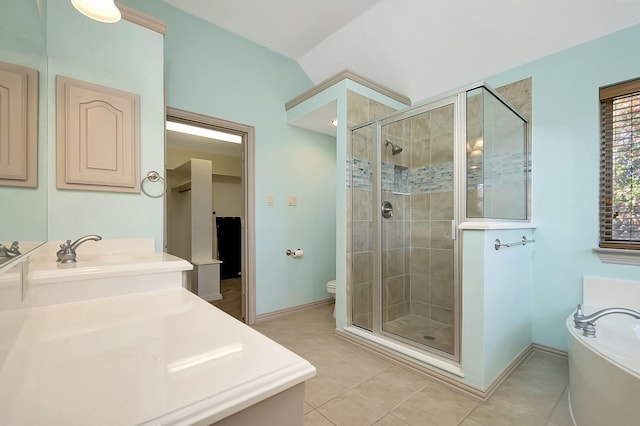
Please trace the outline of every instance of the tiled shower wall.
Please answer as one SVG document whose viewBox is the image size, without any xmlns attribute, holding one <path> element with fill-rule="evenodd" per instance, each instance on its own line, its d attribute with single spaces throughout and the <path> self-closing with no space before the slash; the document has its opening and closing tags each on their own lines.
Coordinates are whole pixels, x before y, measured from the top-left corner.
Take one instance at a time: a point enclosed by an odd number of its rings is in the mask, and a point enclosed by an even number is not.
<svg viewBox="0 0 640 426">
<path fill-rule="evenodd" d="M 360 172 L 355 174 L 352 187 L 347 186 L 347 296 L 348 300 L 354 300 L 351 304 L 351 316 L 353 324 L 368 329 L 372 329 L 373 317 L 372 313 L 373 305 L 373 281 L 374 249 L 372 240 L 374 221 L 372 205 L 372 166 L 375 142 L 371 128 L 364 128 L 354 132 L 349 132 L 347 147 L 347 159 L 351 158 L 352 154 L 355 161 L 354 165 Z M 348 128 L 385 116 L 395 111 L 391 108 L 352 91 L 347 91 L 347 124 Z M 350 182 L 351 164 L 346 164 L 347 184 Z"/>
<path fill-rule="evenodd" d="M 382 292 L 383 322 L 391 321 L 411 313 L 449 324 L 453 324 L 453 242 L 451 238 L 451 220 L 453 216 L 453 108 L 449 106 L 385 126 L 382 130 L 382 140 L 391 142 L 403 148 L 401 154 L 393 155 L 391 146 L 383 147 L 381 158 L 382 164 L 382 197 L 394 204 L 393 218 L 383 220 L 382 275 Z M 352 134 L 353 164 L 353 178 L 351 192 L 353 207 L 351 225 L 353 229 L 352 240 L 347 245 L 353 259 L 353 323 L 369 329 L 372 323 L 372 268 L 374 264 L 373 227 L 377 219 L 377 209 L 373 209 L 373 168 L 375 164 L 373 132 L 372 128 L 362 128 Z"/>
<path fill-rule="evenodd" d="M 453 325 L 454 286 L 453 241 L 451 237 L 451 221 L 454 217 L 453 178 L 453 150 L 454 132 L 453 107 L 449 105 L 414 116 L 411 120 L 411 149 L 410 176 L 411 184 L 410 207 L 410 248 L 411 252 L 409 313 L 450 325 Z"/>
<path fill-rule="evenodd" d="M 408 244 L 410 229 L 410 217 L 409 213 L 410 197 L 409 173 L 410 167 L 411 123 L 408 119 L 387 125 L 382 128 L 382 150 L 381 154 L 382 168 L 382 200 L 391 202 L 393 206 L 393 217 L 382 220 L 382 323 L 399 318 L 409 313 L 411 296 L 409 271 L 411 263 L 411 251 Z M 392 155 L 392 146 L 383 146 L 386 140 L 404 149 L 400 154 Z"/>
</svg>

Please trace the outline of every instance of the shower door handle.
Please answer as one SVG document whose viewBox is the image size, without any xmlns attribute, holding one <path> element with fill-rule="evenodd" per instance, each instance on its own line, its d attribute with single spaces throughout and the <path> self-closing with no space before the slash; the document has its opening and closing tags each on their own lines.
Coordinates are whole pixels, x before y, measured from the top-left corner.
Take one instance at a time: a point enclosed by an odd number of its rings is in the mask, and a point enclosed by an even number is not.
<svg viewBox="0 0 640 426">
<path fill-rule="evenodd" d="M 391 218 L 393 215 L 393 208 L 392 204 L 388 201 L 384 201 L 381 206 L 381 213 L 383 218 Z"/>
</svg>

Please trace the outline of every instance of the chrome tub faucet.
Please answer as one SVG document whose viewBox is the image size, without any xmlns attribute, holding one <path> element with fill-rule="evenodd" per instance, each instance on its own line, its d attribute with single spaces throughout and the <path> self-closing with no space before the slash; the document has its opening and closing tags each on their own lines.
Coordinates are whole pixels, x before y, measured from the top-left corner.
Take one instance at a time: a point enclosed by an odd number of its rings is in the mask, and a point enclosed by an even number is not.
<svg viewBox="0 0 640 426">
<path fill-rule="evenodd" d="M 583 330 L 583 336 L 596 338 L 595 321 L 604 316 L 614 314 L 622 314 L 631 316 L 637 319 L 640 319 L 640 312 L 626 308 L 609 308 L 601 310 L 587 316 L 584 315 L 580 304 L 578 304 L 577 309 L 573 316 L 575 328 Z"/>
<path fill-rule="evenodd" d="M 76 263 L 76 251 L 77 247 L 85 242 L 90 240 L 95 241 L 100 241 L 103 237 L 96 235 L 88 235 L 80 238 L 73 242 L 69 240 L 60 245 L 60 250 L 57 251 L 57 261 L 63 263 Z"/>
</svg>

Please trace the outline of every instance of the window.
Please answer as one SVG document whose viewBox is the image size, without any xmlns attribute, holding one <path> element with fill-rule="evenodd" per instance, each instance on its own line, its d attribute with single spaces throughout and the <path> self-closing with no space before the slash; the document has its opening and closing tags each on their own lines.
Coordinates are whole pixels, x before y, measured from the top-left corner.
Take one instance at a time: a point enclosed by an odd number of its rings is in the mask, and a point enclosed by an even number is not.
<svg viewBox="0 0 640 426">
<path fill-rule="evenodd" d="M 600 88 L 601 146 L 600 185 L 600 248 L 632 249 L 640 250 L 640 79 Z"/>
</svg>

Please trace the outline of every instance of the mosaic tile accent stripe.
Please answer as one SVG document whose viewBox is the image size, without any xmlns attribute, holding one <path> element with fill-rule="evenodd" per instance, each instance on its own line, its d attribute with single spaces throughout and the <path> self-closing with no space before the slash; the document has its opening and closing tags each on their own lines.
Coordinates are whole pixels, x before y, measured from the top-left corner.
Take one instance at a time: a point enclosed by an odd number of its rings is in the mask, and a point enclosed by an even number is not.
<svg viewBox="0 0 640 426">
<path fill-rule="evenodd" d="M 371 163 L 369 160 L 356 158 L 354 156 L 352 163 L 352 177 L 351 181 L 354 189 L 372 189 L 372 172 Z"/>
<path fill-rule="evenodd" d="M 382 163 L 382 190 L 406 194 L 414 194 L 453 191 L 453 163 L 447 162 L 412 168 L 408 168 L 387 163 Z M 487 187 L 496 187 L 510 185 L 524 184 L 524 172 L 523 168 L 524 157 L 521 152 L 496 154 L 489 156 L 480 156 L 468 158 L 468 172 L 467 183 L 468 187 L 476 187 L 480 185 Z M 366 159 L 354 158 L 351 163 L 347 162 L 346 173 L 346 188 L 365 189 L 372 189 L 373 183 L 373 174 L 371 162 Z"/>
<path fill-rule="evenodd" d="M 415 168 L 409 169 L 409 181 L 411 189 L 411 194 L 418 194 L 436 192 L 444 192 L 453 190 L 453 162 L 441 163 Z"/>
<path fill-rule="evenodd" d="M 413 194 L 451 191 L 453 187 L 452 177 L 453 173 L 453 163 L 443 163 L 416 168 L 408 168 L 387 163 L 382 163 L 382 190 L 405 194 Z M 364 159 L 354 158 L 350 167 L 347 168 L 347 188 L 362 189 L 371 189 L 373 185 L 373 175 L 371 161 Z M 348 175 L 351 170 L 351 176 Z"/>
<path fill-rule="evenodd" d="M 477 186 L 482 184 L 486 187 L 498 187 L 500 186 L 524 184 L 524 154 L 521 152 L 505 152 L 501 153 L 484 156 L 484 165 L 482 156 L 472 157 L 468 159 L 468 186 Z"/>
<path fill-rule="evenodd" d="M 397 193 L 409 194 L 410 189 L 409 180 L 409 168 L 387 163 L 382 163 L 382 190 Z"/>
</svg>

